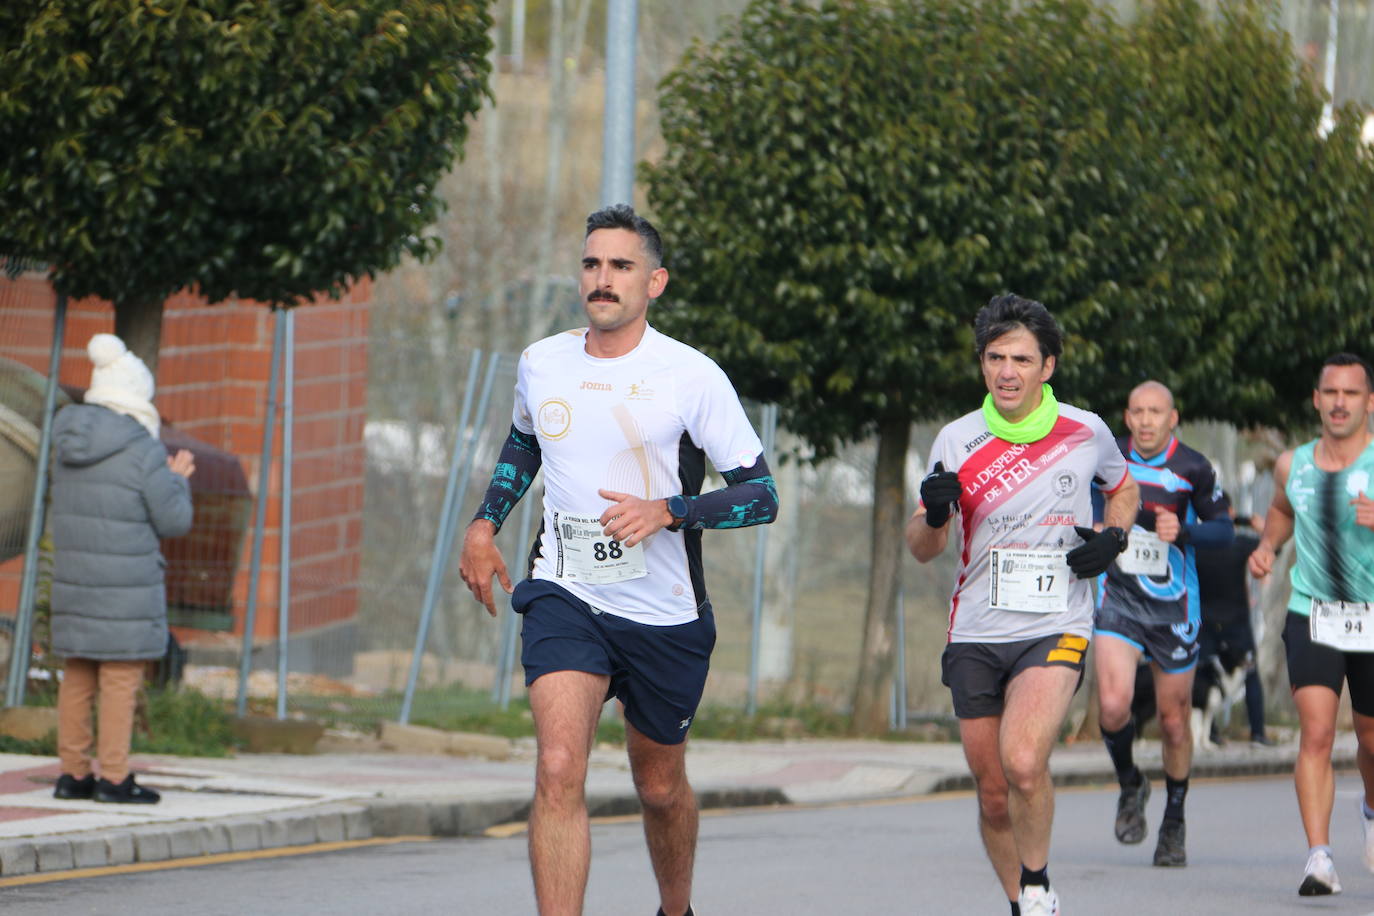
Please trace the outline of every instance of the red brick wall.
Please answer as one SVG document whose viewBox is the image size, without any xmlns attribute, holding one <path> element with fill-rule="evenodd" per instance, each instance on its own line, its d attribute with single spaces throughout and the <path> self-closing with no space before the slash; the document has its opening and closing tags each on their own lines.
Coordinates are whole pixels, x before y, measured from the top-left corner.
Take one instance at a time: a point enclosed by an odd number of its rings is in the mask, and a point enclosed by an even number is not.
<svg viewBox="0 0 1374 916">
<path fill-rule="evenodd" d="M 296 633 L 357 616 L 364 474 L 363 428 L 366 414 L 367 349 L 370 283 L 363 281 L 342 301 L 322 300 L 295 310 L 294 459 L 293 463 L 291 632 Z M 249 302 L 212 305 L 186 293 L 169 298 L 164 315 L 156 403 L 165 420 L 187 434 L 238 457 L 251 488 L 257 491 L 274 321 L 269 309 Z M 52 326 L 53 295 L 41 277 L 26 275 L 12 281 L 0 277 L 0 354 L 46 373 Z M 271 639 L 277 634 L 281 500 L 282 429 L 276 431 L 254 639 Z M 113 329 L 113 309 L 105 302 L 86 300 L 70 304 L 60 382 L 80 388 L 89 384 L 90 366 L 83 347 L 92 334 Z M 241 635 L 248 588 L 252 514 L 241 544 L 234 588 L 234 633 Z M 0 613 L 15 613 L 22 560 L 0 564 Z"/>
</svg>

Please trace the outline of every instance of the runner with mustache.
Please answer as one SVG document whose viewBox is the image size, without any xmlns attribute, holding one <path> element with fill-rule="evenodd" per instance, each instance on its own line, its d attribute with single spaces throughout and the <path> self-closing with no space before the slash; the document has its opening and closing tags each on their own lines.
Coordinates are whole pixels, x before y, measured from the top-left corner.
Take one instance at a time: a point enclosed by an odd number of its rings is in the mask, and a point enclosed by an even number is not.
<svg viewBox="0 0 1374 916">
<path fill-rule="evenodd" d="M 702 566 L 702 530 L 766 524 L 776 516 L 777 496 L 761 445 L 725 372 L 704 354 L 653 329 L 646 312 L 668 283 L 658 231 L 626 204 L 598 210 L 587 218 L 579 281 L 589 326 L 538 341 L 523 351 L 518 368 L 512 427 L 481 506 L 466 532 L 460 569 L 469 590 L 496 616 L 493 576 L 511 596 L 512 609 L 522 615 L 522 656 L 538 748 L 528 850 L 538 911 L 545 916 L 581 914 L 590 863 L 590 835 L 584 791 L 588 762 L 603 704 L 614 696 L 623 703 L 627 749 L 663 916 L 690 916 L 698 806 L 685 772 L 685 741 L 703 691 L 716 633 Z M 544 475 L 542 526 L 529 558 L 528 577 L 513 587 L 493 536 L 542 468 Z M 721 489 L 701 493 L 708 459 L 726 483 Z"/>
<path fill-rule="evenodd" d="M 1309 850 L 1304 877 L 1297 892 L 1302 896 L 1330 895 L 1342 891 L 1331 853 L 1329 831 L 1334 799 L 1334 779 L 1331 756 L 1343 683 L 1348 683 L 1358 744 L 1357 761 L 1364 788 L 1360 811 L 1364 864 L 1374 872 L 1374 501 L 1370 497 L 1374 475 L 1374 438 L 1368 425 L 1374 410 L 1374 369 L 1361 357 L 1342 352 L 1325 360 L 1311 398 L 1321 422 L 1321 437 L 1280 455 L 1274 470 L 1275 492 L 1259 544 L 1249 558 L 1250 574 L 1261 579 L 1273 570 L 1277 553 L 1290 537 L 1295 538 L 1296 558 L 1290 577 L 1292 587 L 1284 633 L 1289 679 L 1300 722 L 1300 745 L 1293 778 Z"/>
</svg>

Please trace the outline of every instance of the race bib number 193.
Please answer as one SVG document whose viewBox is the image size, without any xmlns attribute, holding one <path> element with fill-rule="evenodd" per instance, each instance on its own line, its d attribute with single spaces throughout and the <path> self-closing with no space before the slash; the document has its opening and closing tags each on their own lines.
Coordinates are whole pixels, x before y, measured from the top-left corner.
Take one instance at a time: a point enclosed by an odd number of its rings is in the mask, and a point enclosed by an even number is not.
<svg viewBox="0 0 1374 916">
<path fill-rule="evenodd" d="M 1067 610 L 1070 571 L 1061 551 L 1017 550 L 994 548 L 990 550 L 990 608 L 998 610 L 1045 614 L 1056 614 Z"/>
<path fill-rule="evenodd" d="M 636 579 L 647 575 L 642 541 L 631 548 L 617 540 L 607 537 L 598 518 L 567 515 L 555 510 L 552 515 L 555 546 L 554 569 L 557 578 L 592 584 L 608 584 Z"/>
<path fill-rule="evenodd" d="M 1123 572 L 1128 574 L 1161 577 L 1168 573 L 1169 548 L 1157 535 L 1140 528 L 1135 528 L 1130 532 L 1127 550 L 1120 555 L 1116 561 Z"/>
</svg>

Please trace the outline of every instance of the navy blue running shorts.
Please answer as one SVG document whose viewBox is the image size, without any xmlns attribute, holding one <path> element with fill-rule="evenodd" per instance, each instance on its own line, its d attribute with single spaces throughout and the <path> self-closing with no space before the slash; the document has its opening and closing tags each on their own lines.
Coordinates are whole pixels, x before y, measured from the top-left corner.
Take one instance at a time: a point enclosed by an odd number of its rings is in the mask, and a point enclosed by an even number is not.
<svg viewBox="0 0 1374 916">
<path fill-rule="evenodd" d="M 1094 616 L 1094 638 L 1107 637 L 1119 639 L 1136 648 L 1146 660 L 1154 662 L 1166 674 L 1186 673 L 1197 665 L 1200 654 L 1199 632 L 1201 624 L 1159 622 L 1143 623 L 1125 614 L 1120 613 L 1109 607 L 1099 607 Z"/>
<path fill-rule="evenodd" d="M 626 719 L 639 731 L 659 744 L 674 745 L 684 742 L 701 698 L 716 637 L 713 615 L 708 601 L 695 621 L 671 626 L 649 626 L 596 609 L 552 581 L 527 579 L 517 585 L 512 596 L 512 608 L 523 615 L 521 656 L 527 686 L 546 673 L 571 670 L 610 676 L 606 700 L 616 696 L 624 705 Z"/>
<path fill-rule="evenodd" d="M 1078 672 L 1081 685 L 1088 638 L 1066 633 L 1008 643 L 980 643 L 970 642 L 948 643 L 942 657 L 942 683 L 950 688 L 956 718 L 969 719 L 1000 715 L 1003 711 L 1007 684 L 1019 673 L 1031 667 L 1067 667 Z"/>
</svg>

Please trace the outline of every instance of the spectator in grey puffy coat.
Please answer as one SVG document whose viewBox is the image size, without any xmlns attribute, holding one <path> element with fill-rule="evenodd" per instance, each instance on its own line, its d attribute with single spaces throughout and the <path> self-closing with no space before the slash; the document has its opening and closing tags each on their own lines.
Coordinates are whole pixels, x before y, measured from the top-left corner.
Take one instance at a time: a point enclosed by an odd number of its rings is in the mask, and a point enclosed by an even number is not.
<svg viewBox="0 0 1374 916">
<path fill-rule="evenodd" d="M 146 661 L 164 656 L 168 640 L 164 566 L 159 539 L 185 534 L 192 525 L 192 505 L 188 479 L 195 469 L 191 453 L 183 449 L 169 457 L 158 437 L 161 420 L 152 404 L 153 378 L 143 362 L 114 335 L 96 334 L 86 347 L 95 367 L 83 403 L 62 408 L 55 419 L 50 521 L 55 551 L 51 602 L 53 651 L 66 660 L 58 700 L 58 747 L 62 770 L 54 796 L 120 803 L 156 803 L 159 793 L 137 784 L 128 764 L 136 699 Z M 99 695 L 98 747 L 99 779 L 92 773 L 92 705 Z"/>
</svg>

